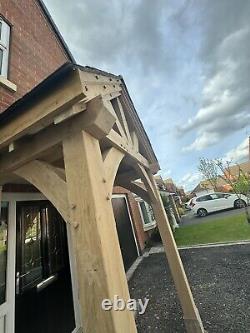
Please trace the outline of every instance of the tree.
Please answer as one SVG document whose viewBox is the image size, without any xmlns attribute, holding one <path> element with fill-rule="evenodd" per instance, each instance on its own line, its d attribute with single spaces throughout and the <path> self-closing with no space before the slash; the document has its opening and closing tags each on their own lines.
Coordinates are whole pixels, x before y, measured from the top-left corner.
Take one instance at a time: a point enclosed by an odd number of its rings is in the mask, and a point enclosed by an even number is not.
<svg viewBox="0 0 250 333">
<path fill-rule="evenodd" d="M 218 180 L 218 168 L 214 162 L 214 160 L 210 160 L 206 158 L 200 158 L 200 163 L 198 167 L 199 172 L 200 172 L 204 179 L 205 180 L 207 180 L 211 185 L 214 190 L 218 189 L 217 188 Z"/>
<path fill-rule="evenodd" d="M 201 174 L 205 180 L 209 181 L 215 191 L 217 188 L 218 180 L 222 178 L 225 183 L 230 185 L 234 194 L 236 195 L 239 200 L 242 200 L 240 195 L 244 194 L 247 198 L 247 206 L 244 205 L 246 218 L 247 221 L 250 225 L 250 214 L 248 210 L 250 194 L 250 177 L 241 170 L 239 165 L 238 175 L 233 175 L 231 171 L 231 162 L 227 161 L 223 161 L 222 159 L 217 159 L 211 160 L 204 158 L 200 158 L 200 163 L 198 169 Z"/>
<path fill-rule="evenodd" d="M 245 213 L 247 221 L 250 225 L 250 214 L 248 209 L 249 205 L 250 189 L 250 177 L 246 174 L 245 174 L 238 164 L 238 173 L 237 175 L 233 175 L 231 171 L 231 164 L 229 161 L 223 162 L 223 160 L 221 159 L 217 159 L 216 158 L 215 163 L 222 174 L 218 175 L 227 183 L 230 185 L 233 191 L 237 196 L 238 199 L 241 200 L 241 195 L 244 194 L 247 198 L 247 205 L 244 205 Z"/>
</svg>

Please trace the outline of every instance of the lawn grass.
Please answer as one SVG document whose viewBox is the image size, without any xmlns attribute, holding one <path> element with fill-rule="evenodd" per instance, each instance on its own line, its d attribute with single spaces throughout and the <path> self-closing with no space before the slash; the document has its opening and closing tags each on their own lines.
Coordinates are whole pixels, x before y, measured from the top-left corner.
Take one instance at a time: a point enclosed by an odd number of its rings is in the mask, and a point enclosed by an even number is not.
<svg viewBox="0 0 250 333">
<path fill-rule="evenodd" d="M 174 234 L 175 239 L 178 246 L 190 245 L 211 243 L 220 242 L 225 242 L 250 239 L 250 225 L 246 221 L 245 214 L 239 214 L 239 215 L 217 219 L 199 224 L 195 225 L 183 226 L 176 230 Z"/>
</svg>

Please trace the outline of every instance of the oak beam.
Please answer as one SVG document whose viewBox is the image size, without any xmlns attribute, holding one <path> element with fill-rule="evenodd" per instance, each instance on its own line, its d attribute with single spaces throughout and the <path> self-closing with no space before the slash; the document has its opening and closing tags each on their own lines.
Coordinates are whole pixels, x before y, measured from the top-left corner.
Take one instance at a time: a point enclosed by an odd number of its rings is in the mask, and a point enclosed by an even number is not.
<svg viewBox="0 0 250 333">
<path fill-rule="evenodd" d="M 119 185 L 137 195 L 145 201 L 150 204 L 151 204 L 151 200 L 149 194 L 146 189 L 144 185 L 136 182 L 130 181 L 132 182 L 126 181 L 128 182 L 119 182 L 118 180 L 118 185 Z"/>
<path fill-rule="evenodd" d="M 133 161 L 138 163 L 142 165 L 146 168 L 149 169 L 150 167 L 150 165 L 147 159 L 139 153 L 137 152 L 133 149 L 133 145 L 128 143 L 127 141 L 116 132 L 112 129 L 108 135 L 106 136 L 105 140 L 113 146 L 126 153 L 132 160 Z"/>
<path fill-rule="evenodd" d="M 48 198 L 62 216 L 66 222 L 69 222 L 69 207 L 67 195 L 67 187 L 66 183 L 58 173 L 58 169 L 42 161 L 35 160 L 30 162 L 16 170 L 15 169 L 15 174 L 23 178 L 33 185 L 42 193 Z"/>
<path fill-rule="evenodd" d="M 47 150 L 60 144 L 64 138 L 84 129 L 94 134 L 99 138 L 106 135 L 107 132 L 109 132 L 115 121 L 115 119 L 106 108 L 101 97 L 97 97 L 87 104 L 87 110 L 67 120 L 62 122 L 57 125 L 53 125 L 32 136 L 29 140 L 21 142 L 18 146 L 17 149 L 11 152 L 3 153 L 0 157 L 0 175 L 9 172 L 13 171 L 24 164 L 41 157 L 43 153 L 47 151 Z"/>
<path fill-rule="evenodd" d="M 74 227 L 70 223 L 70 230 L 76 259 L 79 290 L 79 296 L 82 318 L 84 318 L 84 327 L 86 333 L 112 333 L 125 332 L 136 333 L 136 328 L 133 313 L 127 310 L 121 311 L 104 311 L 101 306 L 103 299 L 113 299 L 115 294 L 127 301 L 130 297 L 120 249 L 110 195 L 105 182 L 103 182 L 104 169 L 104 165 L 98 140 L 86 132 L 82 132 L 73 135 L 64 140 L 63 145 L 66 177 L 67 181 L 68 196 L 70 205 L 70 219 L 76 227 Z"/>
<path fill-rule="evenodd" d="M 85 97 L 82 86 L 79 74 L 79 70 L 77 70 L 66 80 L 62 82 L 56 87 L 47 92 L 46 96 L 44 96 L 40 102 L 27 108 L 25 112 L 21 112 L 14 118 L 4 125 L 1 126 L 0 133 L 0 148 L 5 146 L 31 131 L 34 133 L 44 127 L 48 126 L 53 120 L 53 118 L 61 112 L 67 109 L 78 101 Z"/>
<path fill-rule="evenodd" d="M 134 166 L 135 167 L 138 173 L 138 175 L 143 182 L 149 194 L 151 201 L 151 202 L 155 202 L 157 199 L 157 189 L 152 182 L 152 176 L 150 179 L 150 171 L 145 170 L 144 167 L 138 164 Z"/>
<path fill-rule="evenodd" d="M 196 307 L 189 284 L 186 275 L 178 250 L 175 241 L 162 201 L 153 176 L 151 174 L 151 181 L 157 195 L 157 200 L 152 202 L 151 203 L 155 217 L 159 230 L 162 240 L 172 276 L 174 281 L 178 296 L 182 307 L 186 329 L 188 333 L 205 333 L 203 326 L 198 310 Z M 149 189 L 147 184 L 144 185 Z"/>
</svg>

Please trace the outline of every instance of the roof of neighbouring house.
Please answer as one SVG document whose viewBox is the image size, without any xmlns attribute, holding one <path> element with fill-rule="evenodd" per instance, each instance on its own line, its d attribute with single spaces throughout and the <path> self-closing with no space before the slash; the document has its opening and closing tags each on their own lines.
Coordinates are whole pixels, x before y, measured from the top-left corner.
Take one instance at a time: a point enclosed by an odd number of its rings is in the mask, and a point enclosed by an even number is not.
<svg viewBox="0 0 250 333">
<path fill-rule="evenodd" d="M 238 175 L 240 170 L 245 173 L 250 173 L 250 161 L 245 161 L 247 162 L 243 162 L 239 164 L 233 165 L 229 167 L 230 173 L 234 176 Z"/>
</svg>

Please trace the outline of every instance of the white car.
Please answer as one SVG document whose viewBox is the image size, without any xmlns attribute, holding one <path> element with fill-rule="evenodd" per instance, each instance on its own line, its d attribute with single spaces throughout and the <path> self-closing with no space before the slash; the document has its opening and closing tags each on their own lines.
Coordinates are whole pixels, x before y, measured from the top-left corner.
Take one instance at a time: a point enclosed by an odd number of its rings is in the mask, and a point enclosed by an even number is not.
<svg viewBox="0 0 250 333">
<path fill-rule="evenodd" d="M 185 203 L 185 207 L 187 210 L 191 210 L 191 205 L 193 198 L 191 199 L 187 202 Z"/>
<path fill-rule="evenodd" d="M 225 193 L 213 192 L 215 193 L 211 193 L 197 197 L 194 197 L 190 205 L 192 210 L 194 214 L 196 214 L 201 217 L 205 216 L 209 213 L 226 209 L 233 208 L 241 208 L 247 205 L 248 201 L 247 197 L 244 195 L 238 195 L 230 193 Z"/>
</svg>

